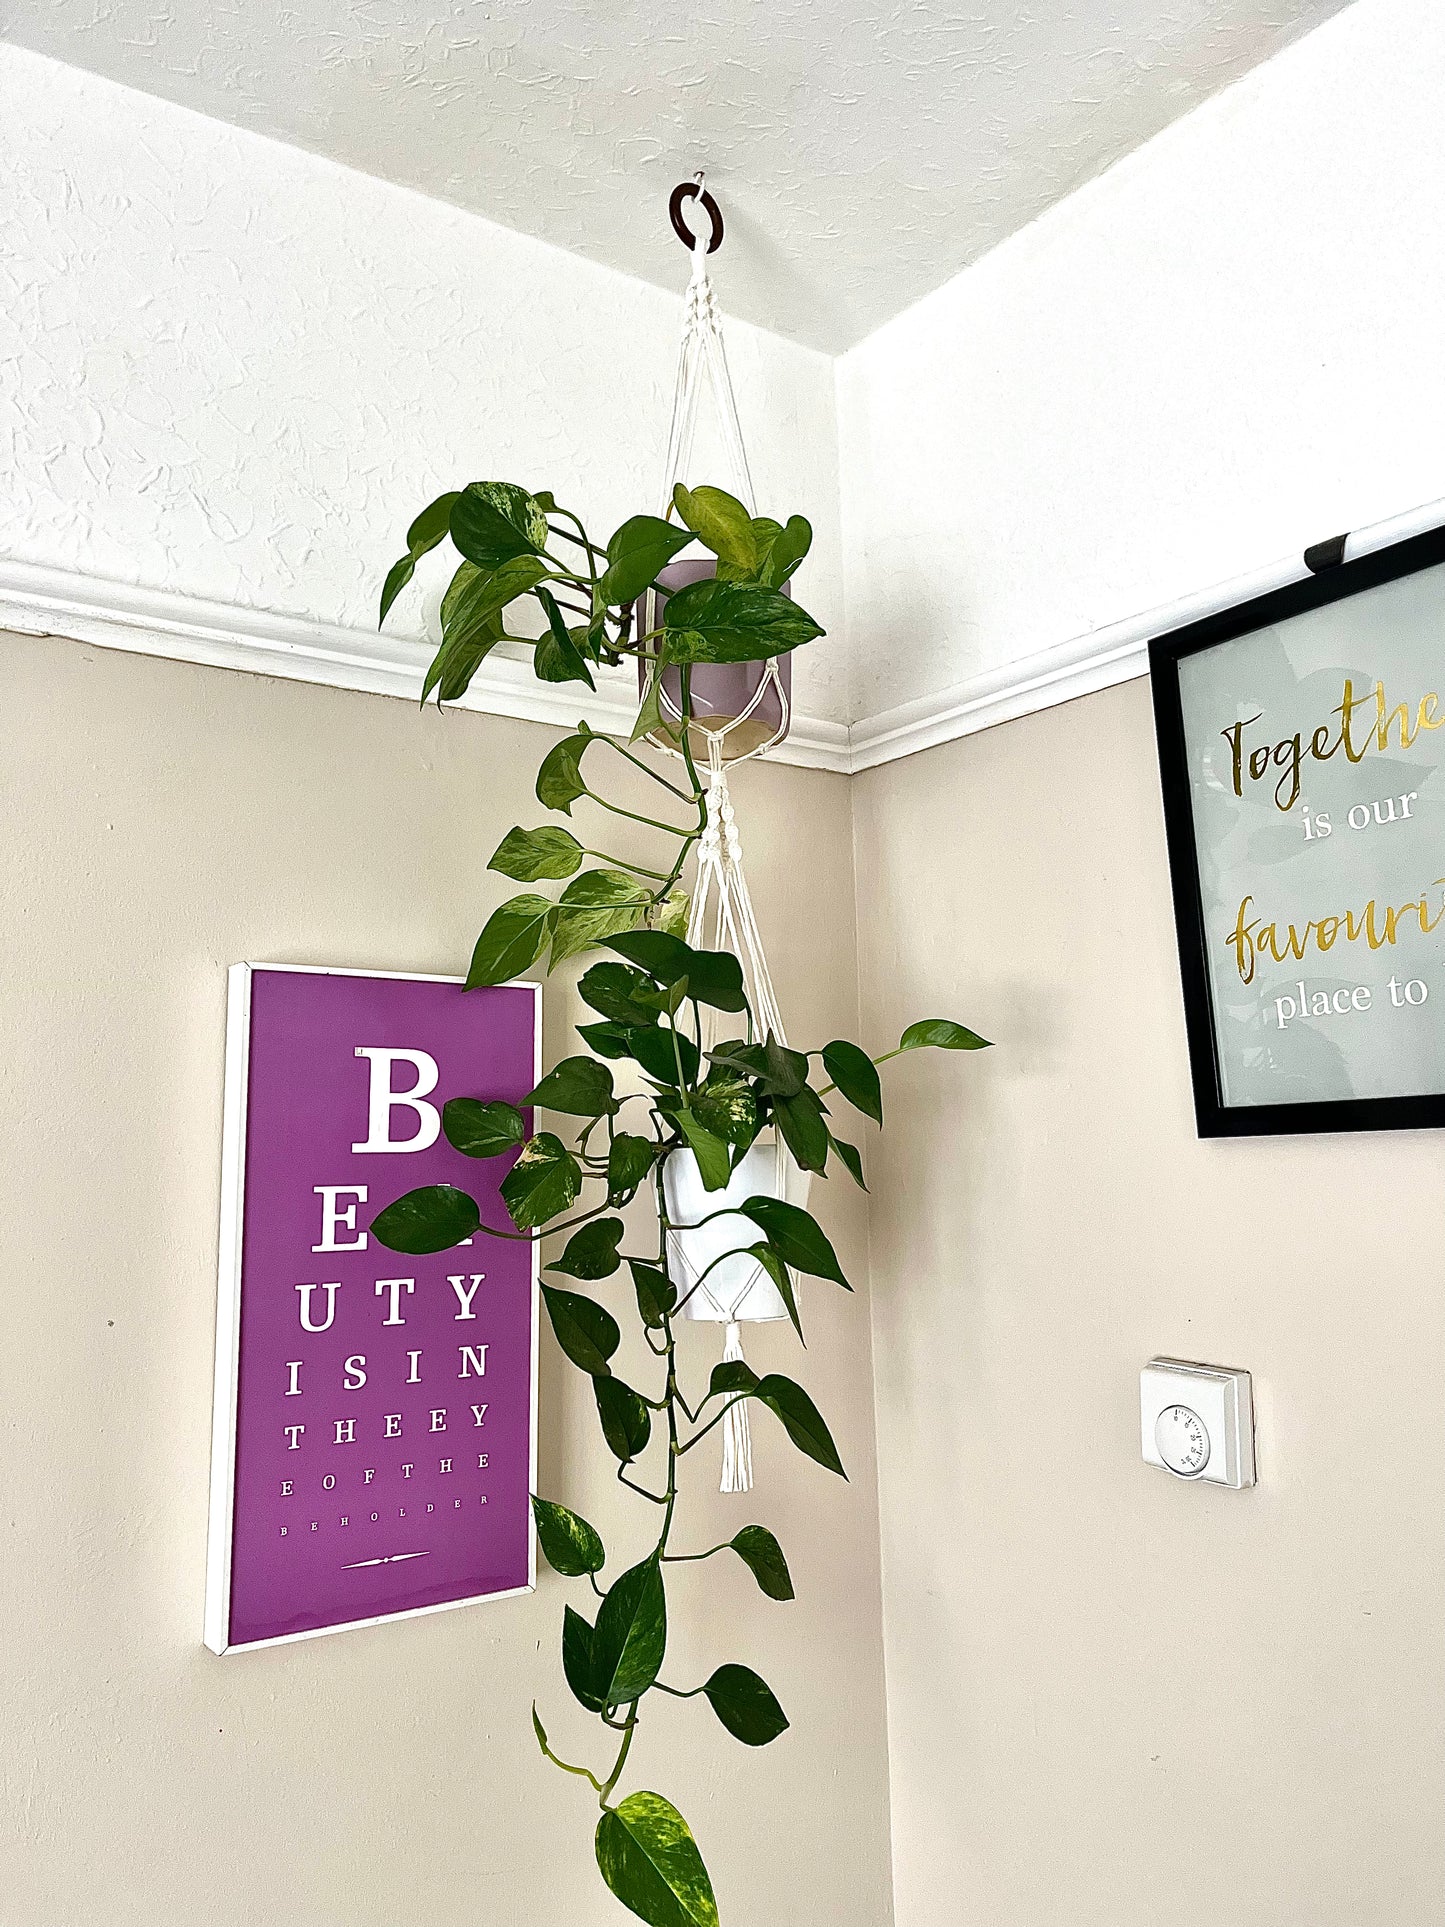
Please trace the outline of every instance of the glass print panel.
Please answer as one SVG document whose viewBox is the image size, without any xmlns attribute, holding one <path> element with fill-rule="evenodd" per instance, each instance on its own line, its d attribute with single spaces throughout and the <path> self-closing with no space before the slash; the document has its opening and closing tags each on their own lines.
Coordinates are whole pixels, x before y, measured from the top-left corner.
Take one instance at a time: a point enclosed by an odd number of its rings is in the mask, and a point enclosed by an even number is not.
<svg viewBox="0 0 1445 1927">
<path fill-rule="evenodd" d="M 1229 1107 L 1445 1092 L 1445 570 L 1437 566 L 1187 656 L 1178 664 L 1222 1102 Z"/>
</svg>

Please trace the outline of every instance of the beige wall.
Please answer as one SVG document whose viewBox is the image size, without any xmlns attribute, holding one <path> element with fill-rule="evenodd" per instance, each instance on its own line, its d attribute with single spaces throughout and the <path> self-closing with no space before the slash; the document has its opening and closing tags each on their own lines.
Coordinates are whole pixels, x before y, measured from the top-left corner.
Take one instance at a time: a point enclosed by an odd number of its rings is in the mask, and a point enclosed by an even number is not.
<svg viewBox="0 0 1445 1927">
<path fill-rule="evenodd" d="M 3 1554 L 0 1558 L 0 1918 L 6 1927 L 492 1927 L 619 1920 L 592 1866 L 588 1798 L 537 1756 L 527 1710 L 535 1694 L 559 1744 L 579 1750 L 595 1727 L 570 1706 L 557 1660 L 564 1583 L 544 1573 L 536 1597 L 219 1660 L 201 1648 L 225 965 L 240 958 L 447 971 L 462 968 L 481 916 L 506 888 L 482 869 L 503 830 L 544 814 L 529 798 L 546 731 L 475 715 L 419 716 L 410 704 L 39 640 L 0 638 L 3 739 L 0 1057 L 6 1125 L 0 1179 Z M 854 1483 L 837 1482 L 757 1427 L 758 1491 L 738 1502 L 713 1493 L 715 1461 L 697 1473 L 696 1543 L 755 1518 L 774 1527 L 788 1551 L 801 1598 L 785 1607 L 763 1599 L 742 1570 L 688 1571 L 675 1587 L 672 1674 L 685 1679 L 728 1657 L 753 1663 L 773 1682 L 795 1726 L 770 1750 L 738 1747 L 700 1703 L 664 1706 L 634 1748 L 637 1782 L 671 1794 L 692 1820 L 732 1924 L 784 1918 L 800 1927 L 878 1927 L 890 1917 L 871 1386 L 861 1209 L 833 1195 L 823 1208 L 859 1280 L 859 1298 L 809 1291 L 810 1353 L 773 1327 L 749 1344 L 754 1362 L 799 1371 L 832 1421 Z M 817 1043 L 855 1025 L 852 870 L 844 780 L 770 767 L 745 774 L 737 789 L 759 908 L 785 1008 Z M 541 1485 L 589 1514 L 612 1542 L 647 1526 L 607 1473 L 589 1394 L 545 1337 L 542 1377 Z M 571 998 L 556 985 L 548 993 L 547 1054 L 562 1055 Z M 716 1356 L 717 1334 L 694 1334 L 699 1366 Z"/>
<path fill-rule="evenodd" d="M 854 784 L 865 1037 L 887 1037 L 920 1012 L 957 1015 L 999 1041 L 986 1059 L 909 1058 L 896 1068 L 870 1212 L 898 1927 L 1154 1927 L 1162 1920 L 1211 1920 L 1223 1927 L 1436 1927 L 1445 1914 L 1445 1459 L 1435 1442 L 1445 1331 L 1438 1225 L 1445 1159 L 1434 1132 L 1199 1142 L 1194 1132 L 1147 683 L 1136 682 L 865 775 Z M 1155 1352 L 1249 1368 L 1255 1376 L 1261 1484 L 1246 1493 L 1175 1483 L 1139 1458 L 1137 1370 Z"/>
<path fill-rule="evenodd" d="M 892 1066 L 870 1218 L 891 1743 L 885 1757 L 868 1303 L 810 1289 L 804 1366 L 855 1477 L 845 1489 L 758 1430 L 759 1492 L 736 1509 L 700 1474 L 697 1533 L 757 1517 L 784 1539 L 803 1596 L 774 1607 L 738 1573 L 679 1581 L 673 1636 L 678 1675 L 740 1657 L 772 1679 L 795 1725 L 774 1749 L 745 1752 L 696 1707 L 662 1708 L 635 1752 L 639 1778 L 679 1800 L 708 1854 L 731 1926 L 887 1927 L 889 1763 L 898 1927 L 1142 1927 L 1207 1905 L 1223 1927 L 1437 1927 L 1445 1902 L 1445 1667 L 1437 1604 L 1445 1569 L 1445 1466 L 1431 1441 L 1445 1330 L 1432 1226 L 1442 1158 L 1432 1133 L 1200 1144 L 1193 1129 L 1146 684 L 1133 684 L 856 778 L 753 769 L 737 785 L 756 891 L 785 1005 L 810 1043 L 854 1028 L 853 867 L 862 881 L 862 1038 L 880 1044 L 917 1014 L 957 1014 L 999 1040 L 987 1058 L 919 1057 Z M 587 1801 L 534 1754 L 527 1711 L 535 1694 L 561 1741 L 585 1745 L 555 1664 L 564 1584 L 544 1573 L 537 1597 L 220 1661 L 201 1648 L 224 964 L 238 957 L 456 969 L 499 883 L 482 866 L 508 823 L 541 819 L 526 801 L 544 730 L 42 640 L 2 639 L 4 766 L 0 1375 L 4 1552 L 0 1565 L 3 1927 L 603 1926 L 619 1917 L 592 1870 Z M 1262 1483 L 1247 1494 L 1176 1485 L 1138 1458 L 1136 1370 L 1154 1351 L 1246 1366 L 1255 1373 Z M 541 1481 L 616 1537 L 641 1527 L 606 1475 L 588 1394 L 544 1339 Z M 829 1193 L 824 1210 L 863 1286 L 864 1220 L 854 1196 Z M 799 1369 L 791 1340 L 771 1329 L 749 1344 L 755 1362 Z M 558 1055 L 576 1000 L 548 989 L 548 1053 Z"/>
</svg>

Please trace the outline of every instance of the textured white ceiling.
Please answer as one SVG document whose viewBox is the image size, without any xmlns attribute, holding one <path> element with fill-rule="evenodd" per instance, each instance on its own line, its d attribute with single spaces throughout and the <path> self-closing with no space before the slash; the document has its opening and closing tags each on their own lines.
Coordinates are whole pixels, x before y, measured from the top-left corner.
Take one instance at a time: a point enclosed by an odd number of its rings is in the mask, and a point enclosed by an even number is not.
<svg viewBox="0 0 1445 1927">
<path fill-rule="evenodd" d="M 46 0 L 0 0 L 0 32 L 20 44 L 417 189 L 641 277 L 677 288 L 686 265 L 666 223 L 665 196 L 675 181 L 705 166 L 730 223 L 719 279 L 729 311 L 830 351 L 842 349 L 943 281 L 1074 188 L 1310 27 L 1341 10 L 1345 0 L 862 0 L 492 0 Z"/>
</svg>

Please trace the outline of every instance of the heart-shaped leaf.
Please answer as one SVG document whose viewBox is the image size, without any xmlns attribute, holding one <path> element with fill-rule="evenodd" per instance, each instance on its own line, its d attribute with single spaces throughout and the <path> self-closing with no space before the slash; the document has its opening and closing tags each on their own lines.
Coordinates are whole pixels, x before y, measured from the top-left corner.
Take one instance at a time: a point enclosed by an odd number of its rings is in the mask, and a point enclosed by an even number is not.
<svg viewBox="0 0 1445 1927">
<path fill-rule="evenodd" d="M 733 953 L 723 951 L 693 950 L 687 964 L 688 995 L 700 1003 L 729 1012 L 740 1012 L 746 1009 L 747 1003 L 740 961 Z"/>
<path fill-rule="evenodd" d="M 443 640 L 459 646 L 477 636 L 488 623 L 512 602 L 532 591 L 546 572 L 546 565 L 533 556 L 522 556 L 493 567 L 474 568 L 459 584 L 454 581 L 455 594 L 449 593 L 443 604 Z"/>
<path fill-rule="evenodd" d="M 824 1467 L 847 1478 L 827 1425 L 806 1391 L 794 1381 L 777 1374 L 768 1374 L 758 1384 L 752 1395 L 777 1415 L 795 1446 Z"/>
<path fill-rule="evenodd" d="M 573 1234 L 560 1257 L 549 1264 L 548 1269 L 583 1280 L 597 1280 L 610 1275 L 618 1269 L 620 1261 L 616 1250 L 624 1230 L 621 1218 L 604 1218 L 592 1221 Z"/>
<path fill-rule="evenodd" d="M 547 570 L 536 557 L 522 556 L 493 569 L 481 569 L 463 562 L 442 602 L 442 642 L 423 683 L 422 703 L 436 686 L 442 701 L 456 701 L 465 691 L 479 663 L 502 638 L 504 627 L 501 612 L 513 601 L 532 590 Z"/>
<path fill-rule="evenodd" d="M 575 1698 L 590 1712 L 599 1713 L 605 1711 L 605 1702 L 596 1684 L 595 1650 L 595 1635 L 593 1626 L 569 1605 L 564 1608 L 562 1640 L 562 1656 L 564 1676 Z"/>
<path fill-rule="evenodd" d="M 513 484 L 494 482 L 471 483 L 457 497 L 450 511 L 449 525 L 452 539 L 459 553 L 481 568 L 493 568 L 515 558 L 539 554 L 545 549 L 548 531 L 541 507 L 527 490 Z"/>
<path fill-rule="evenodd" d="M 578 981 L 578 992 L 586 1003 L 606 1017 L 624 1025 L 645 1026 L 657 1022 L 657 1009 L 638 1001 L 638 995 L 649 990 L 649 980 L 645 974 L 623 963 L 602 962 L 592 965 Z"/>
<path fill-rule="evenodd" d="M 625 1464 L 636 1458 L 648 1444 L 651 1432 L 651 1416 L 648 1407 L 637 1393 L 618 1379 L 610 1375 L 594 1377 L 593 1386 L 603 1433 L 609 1447 L 618 1460 Z"/>
<path fill-rule="evenodd" d="M 620 1343 L 620 1328 L 605 1308 L 583 1295 L 543 1284 L 541 1290 L 553 1329 L 564 1354 L 580 1369 L 593 1376 L 607 1375 L 610 1370 L 609 1361 Z"/>
<path fill-rule="evenodd" d="M 625 1133 L 618 1133 L 609 1147 L 607 1177 L 609 1205 L 618 1206 L 629 1202 L 651 1171 L 658 1150 L 652 1140 Z"/>
<path fill-rule="evenodd" d="M 810 523 L 801 515 L 794 515 L 771 542 L 761 573 L 761 579 L 770 586 L 780 589 L 791 577 L 811 547 L 813 532 Z"/>
<path fill-rule="evenodd" d="M 449 1184 L 435 1184 L 412 1190 L 383 1209 L 371 1223 L 370 1230 L 379 1243 L 392 1250 L 411 1255 L 427 1255 L 449 1249 L 471 1237 L 480 1226 L 480 1211 L 472 1196 Z"/>
<path fill-rule="evenodd" d="M 663 1662 L 666 1640 L 666 1603 L 659 1563 L 655 1555 L 621 1575 L 608 1592 L 599 1609 L 594 1638 L 594 1676 L 602 1696 L 610 1707 L 629 1704 L 652 1686 Z"/>
<path fill-rule="evenodd" d="M 648 737 L 661 737 L 668 746 L 675 746 L 677 739 L 664 722 L 661 706 L 662 680 L 666 663 L 661 658 L 654 662 L 646 684 L 638 712 L 629 734 L 629 743 L 636 743 Z"/>
<path fill-rule="evenodd" d="M 378 623 L 383 622 L 398 593 L 411 580 L 417 561 L 441 542 L 448 532 L 451 510 L 459 496 L 456 490 L 441 495 L 418 515 L 407 531 L 407 552 L 389 571 L 383 588 Z"/>
<path fill-rule="evenodd" d="M 822 1056 L 824 1067 L 843 1096 L 858 1109 L 881 1125 L 883 1121 L 881 1083 L 877 1069 L 872 1060 L 860 1047 L 846 1040 L 836 1040 L 823 1048 Z"/>
<path fill-rule="evenodd" d="M 522 1231 L 539 1227 L 568 1208 L 577 1198 L 581 1183 L 581 1169 L 577 1161 L 555 1135 L 542 1132 L 528 1141 L 500 1186 L 501 1195 L 516 1228 Z"/>
<path fill-rule="evenodd" d="M 755 1196 L 738 1208 L 760 1226 L 773 1248 L 785 1263 L 809 1274 L 828 1278 L 850 1290 L 832 1245 L 816 1221 L 806 1210 L 780 1199 Z"/>
<path fill-rule="evenodd" d="M 480 569 L 473 563 L 463 560 L 453 574 L 440 603 L 440 617 L 444 637 L 451 631 L 456 621 L 458 608 L 462 605 L 472 586 L 480 577 L 492 573 Z"/>
<path fill-rule="evenodd" d="M 607 869 L 584 872 L 568 885 L 557 905 L 550 964 L 553 969 L 565 958 L 599 944 L 642 921 L 650 904 L 649 894 L 642 882 L 618 870 Z"/>
<path fill-rule="evenodd" d="M 774 1120 L 794 1160 L 802 1170 L 822 1173 L 825 1169 L 829 1136 L 820 1099 L 810 1087 L 791 1097 L 777 1096 L 773 1101 Z"/>
<path fill-rule="evenodd" d="M 709 1052 L 710 1059 L 715 1063 L 757 1079 L 759 1089 L 764 1095 L 778 1097 L 795 1097 L 806 1087 L 808 1060 L 805 1055 L 780 1044 L 770 1034 L 764 1043 L 751 1045 L 732 1043 L 720 1046 Z"/>
<path fill-rule="evenodd" d="M 608 606 L 619 607 L 632 602 L 652 584 L 658 574 L 692 538 L 691 533 L 655 516 L 639 514 L 620 525 L 607 545 L 608 567 L 600 581 L 600 597 Z"/>
<path fill-rule="evenodd" d="M 570 804 L 587 792 L 581 773 L 582 756 L 593 736 L 579 732 L 561 740 L 548 752 L 539 769 L 535 789 L 538 800 L 551 809 L 570 815 Z"/>
<path fill-rule="evenodd" d="M 639 931 L 616 937 L 607 946 L 638 967 L 660 984 L 668 984 L 686 977 L 693 952 L 681 938 L 662 931 Z"/>
<path fill-rule="evenodd" d="M 504 624 L 500 615 L 494 613 L 462 635 L 445 635 L 424 677 L 420 700 L 424 707 L 433 690 L 437 692 L 438 708 L 460 700 L 467 691 L 474 674 L 484 659 L 502 638 Z"/>
<path fill-rule="evenodd" d="M 535 593 L 548 619 L 548 632 L 538 638 L 534 646 L 534 673 L 539 680 L 555 683 L 578 681 L 595 690 L 595 684 L 589 668 L 566 625 L 557 602 L 548 589 L 539 586 Z"/>
<path fill-rule="evenodd" d="M 677 1085 L 679 1059 L 683 1078 L 689 1084 L 696 1080 L 699 1068 L 698 1050 L 692 1039 L 668 1027 L 656 1026 L 651 1028 L 630 1028 L 626 1033 L 629 1052 L 651 1078 L 663 1085 Z"/>
<path fill-rule="evenodd" d="M 675 1115 L 675 1120 L 695 1158 L 705 1191 L 716 1191 L 725 1188 L 732 1176 L 728 1144 L 705 1128 L 692 1112 L 680 1109 Z"/>
<path fill-rule="evenodd" d="M 865 1180 L 861 1155 L 857 1147 L 846 1141 L 837 1138 L 830 1130 L 828 1134 L 829 1145 L 843 1163 L 858 1186 L 866 1192 L 868 1188 Z"/>
<path fill-rule="evenodd" d="M 685 932 L 689 921 L 691 898 L 687 892 L 673 891 L 652 912 L 652 927 L 660 932 L 681 937 Z"/>
<path fill-rule="evenodd" d="M 757 1673 L 742 1665 L 726 1664 L 716 1669 L 702 1689 L 722 1724 L 738 1739 L 752 1747 L 768 1744 L 788 1728 L 789 1722 L 774 1694 Z"/>
<path fill-rule="evenodd" d="M 754 1141 L 759 1128 L 758 1106 L 751 1087 L 743 1077 L 715 1064 L 711 1068 L 703 1085 L 693 1096 L 690 1107 L 704 1127 L 739 1150 L 744 1150 Z"/>
<path fill-rule="evenodd" d="M 753 1573 L 761 1590 L 774 1600 L 789 1601 L 795 1597 L 791 1576 L 781 1546 L 771 1531 L 758 1525 L 751 1525 L 741 1529 L 729 1543 Z"/>
<path fill-rule="evenodd" d="M 717 574 L 722 579 L 770 582 L 768 560 L 777 539 L 783 533 L 782 526 L 773 517 L 753 516 L 752 525 L 757 559 L 753 569 L 739 569 L 719 560 Z"/>
<path fill-rule="evenodd" d="M 679 482 L 674 488 L 673 503 L 681 519 L 721 561 L 749 576 L 756 571 L 760 562 L 759 540 L 752 516 L 742 502 L 722 489 L 705 485 L 691 491 Z"/>
<path fill-rule="evenodd" d="M 686 980 L 688 996 L 711 1007 L 734 1012 L 747 1008 L 741 963 L 732 952 L 694 949 L 677 936 L 663 929 L 630 932 L 609 942 L 608 947 L 629 959 L 661 986 L 676 985 Z"/>
<path fill-rule="evenodd" d="M 714 1366 L 711 1374 L 707 1398 L 753 1393 L 759 1382 L 758 1375 L 742 1360 L 725 1360 Z"/>
<path fill-rule="evenodd" d="M 539 1544 L 550 1566 L 563 1577 L 577 1577 L 600 1571 L 605 1563 L 605 1551 L 600 1537 L 590 1524 L 565 1506 L 533 1496 L 532 1505 Z"/>
<path fill-rule="evenodd" d="M 677 1289 L 662 1270 L 636 1260 L 629 1260 L 640 1314 L 648 1328 L 661 1328 L 665 1317 L 671 1313 L 677 1302 Z"/>
<path fill-rule="evenodd" d="M 609 1021 L 601 1023 L 577 1026 L 577 1034 L 599 1057 L 615 1060 L 622 1059 L 631 1055 L 627 1031 L 619 1024 Z"/>
<path fill-rule="evenodd" d="M 718 1927 L 718 1911 L 710 1879 L 687 1823 L 673 1805 L 657 1793 L 641 1791 L 631 1794 L 614 1809 L 604 1811 L 596 1829 L 595 1848 L 599 1868 L 609 1889 L 632 1912 L 653 1927 Z"/>
<path fill-rule="evenodd" d="M 452 1147 L 467 1156 L 482 1159 L 496 1156 L 522 1143 L 526 1134 L 524 1121 L 517 1107 L 502 1101 L 484 1102 L 470 1098 L 456 1098 L 444 1103 L 442 1114 L 443 1131 Z"/>
<path fill-rule="evenodd" d="M 523 1104 L 571 1115 L 596 1117 L 614 1114 L 618 1108 L 611 1072 L 593 1057 L 578 1055 L 560 1061 L 523 1100 Z"/>
<path fill-rule="evenodd" d="M 758 583 L 721 581 L 711 578 L 692 583 L 668 599 L 663 614 L 668 658 L 672 663 L 723 663 L 762 660 L 788 652 L 823 635 L 823 629 L 806 611 L 778 590 Z"/>
<path fill-rule="evenodd" d="M 576 838 L 560 827 L 542 826 L 531 831 L 516 827 L 510 830 L 491 858 L 488 867 L 517 880 L 530 881 L 558 879 L 571 876 L 581 865 L 585 852 Z"/>
<path fill-rule="evenodd" d="M 493 912 L 477 940 L 464 987 L 471 989 L 505 983 L 533 964 L 549 940 L 556 908 L 547 898 L 531 894 L 510 899 Z"/>
<path fill-rule="evenodd" d="M 749 1247 L 749 1253 L 758 1259 L 774 1283 L 784 1304 L 791 1322 L 801 1342 L 805 1343 L 792 1280 L 787 1267 L 769 1244 L 760 1244 Z"/>
<path fill-rule="evenodd" d="M 978 1049 L 991 1047 L 991 1043 L 963 1025 L 947 1019 L 919 1020 L 904 1031 L 900 1040 L 899 1051 L 906 1051 L 927 1047 L 949 1049 Z"/>
</svg>

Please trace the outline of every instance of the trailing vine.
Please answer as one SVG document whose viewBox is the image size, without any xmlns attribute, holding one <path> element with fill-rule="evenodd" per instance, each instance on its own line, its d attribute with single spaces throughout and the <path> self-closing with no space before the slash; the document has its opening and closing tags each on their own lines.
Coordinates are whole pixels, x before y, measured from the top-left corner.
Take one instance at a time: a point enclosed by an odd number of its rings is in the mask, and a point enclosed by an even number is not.
<svg viewBox="0 0 1445 1927">
<path fill-rule="evenodd" d="M 628 741 L 580 725 L 546 754 L 536 778 L 537 800 L 566 818 L 583 802 L 670 839 L 648 866 L 590 847 L 562 825 L 510 829 L 489 867 L 523 883 L 566 882 L 556 899 L 529 891 L 497 907 L 478 937 L 465 983 L 479 988 L 598 947 L 612 954 L 583 972 L 577 990 L 596 1018 L 577 1029 L 588 1051 L 561 1059 L 519 1106 L 480 1096 L 451 1099 L 442 1112 L 447 1141 L 468 1157 L 511 1160 L 499 1189 L 511 1227 L 484 1224 L 475 1198 L 454 1185 L 423 1186 L 388 1204 L 371 1226 L 381 1244 L 412 1255 L 442 1251 L 478 1234 L 531 1241 L 569 1233 L 541 1293 L 561 1352 L 591 1380 L 602 1436 L 622 1484 L 656 1510 L 649 1549 L 604 1587 L 607 1554 L 596 1528 L 562 1503 L 533 1496 L 538 1543 L 554 1571 L 591 1587 L 596 1615 L 565 1607 L 560 1657 L 570 1692 L 611 1737 L 607 1754 L 591 1765 L 561 1758 L 533 1705 L 534 1734 L 546 1758 L 597 1796 L 596 1861 L 611 1892 L 651 1927 L 716 1927 L 719 1908 L 692 1831 L 671 1801 L 650 1790 L 618 1794 L 648 1697 L 705 1698 L 730 1735 L 752 1747 L 775 1741 L 789 1723 L 771 1687 L 750 1667 L 724 1662 L 698 1685 L 667 1680 L 667 1566 L 735 1554 L 770 1599 L 795 1597 L 787 1560 L 773 1533 L 754 1523 L 702 1552 L 674 1549 L 681 1464 L 736 1404 L 748 1400 L 773 1414 L 796 1449 L 832 1473 L 846 1476 L 830 1430 L 808 1393 L 792 1378 L 725 1361 L 690 1400 L 680 1380 L 674 1322 L 708 1273 L 681 1288 L 669 1260 L 668 1234 L 729 1216 L 747 1226 L 745 1248 L 773 1281 L 801 1340 L 794 1272 L 850 1288 L 828 1236 L 807 1209 L 763 1195 L 678 1226 L 670 1220 L 663 1174 L 669 1157 L 692 1155 L 705 1190 L 721 1193 L 761 1132 L 776 1131 L 801 1170 L 826 1178 L 837 1163 L 862 1185 L 861 1153 L 835 1132 L 829 1096 L 882 1124 L 881 1063 L 914 1048 L 981 1049 L 987 1040 L 948 1018 L 917 1022 L 877 1058 L 844 1038 L 801 1052 L 758 1030 L 737 957 L 687 945 L 683 871 L 708 817 L 695 757 L 694 665 L 768 660 L 822 636 L 820 625 L 783 590 L 812 541 L 807 520 L 756 518 L 722 489 L 676 489 L 672 519 L 633 516 L 603 546 L 550 494 L 503 483 L 475 483 L 439 498 L 417 517 L 382 592 L 382 619 L 424 555 L 449 536 L 461 559 L 442 602 L 442 640 L 425 678 L 423 700 L 457 701 L 490 651 L 503 641 L 528 648 L 539 680 L 595 684 L 595 669 L 640 659 L 644 694 Z M 625 1277 L 655 1372 L 649 1389 L 632 1387 L 612 1370 L 622 1331 L 611 1309 L 575 1286 Z M 618 805 L 592 779 L 600 758 L 617 757 L 666 793 L 656 817 Z M 654 597 L 658 574 L 695 538 L 717 559 L 714 576 Z M 656 1248 L 624 1252 L 623 1208 L 650 1191 Z M 644 739 L 670 738 L 660 691 L 675 669 L 678 767 L 664 775 Z M 527 1127 L 532 1108 L 572 1120 L 573 1140 Z M 708 1048 L 703 1010 L 725 1014 L 740 1034 Z M 638 1089 L 618 1092 L 612 1064 L 629 1064 Z M 638 609 L 661 609 L 653 627 L 636 620 Z"/>
</svg>

